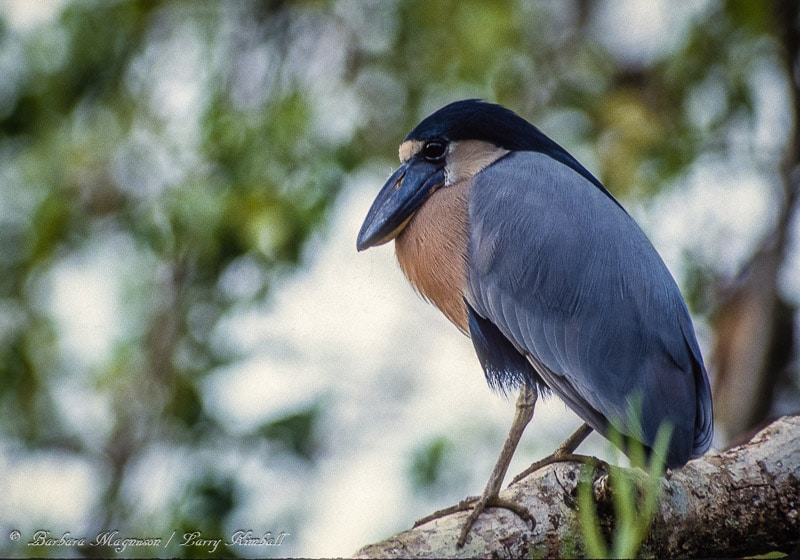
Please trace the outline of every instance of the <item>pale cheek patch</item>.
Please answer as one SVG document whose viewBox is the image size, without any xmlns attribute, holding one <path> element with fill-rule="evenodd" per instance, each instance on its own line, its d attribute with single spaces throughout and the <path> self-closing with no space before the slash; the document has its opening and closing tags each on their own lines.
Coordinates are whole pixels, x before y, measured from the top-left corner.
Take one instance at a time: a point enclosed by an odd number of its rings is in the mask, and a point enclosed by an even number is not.
<svg viewBox="0 0 800 560">
<path fill-rule="evenodd" d="M 416 140 L 407 140 L 400 145 L 399 150 L 399 158 L 402 163 L 404 163 L 408 161 L 422 149 L 423 145 L 422 141 Z"/>
<path fill-rule="evenodd" d="M 447 185 L 470 179 L 479 172 L 484 169 L 509 152 L 505 149 L 488 142 L 472 140 L 451 143 L 447 159 Z"/>
</svg>

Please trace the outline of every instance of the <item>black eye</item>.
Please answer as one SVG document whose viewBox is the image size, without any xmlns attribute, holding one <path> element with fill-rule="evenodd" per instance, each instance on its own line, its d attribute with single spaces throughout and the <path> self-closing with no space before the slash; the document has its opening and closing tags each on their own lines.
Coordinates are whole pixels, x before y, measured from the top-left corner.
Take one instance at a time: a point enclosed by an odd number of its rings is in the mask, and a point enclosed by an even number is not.
<svg viewBox="0 0 800 560">
<path fill-rule="evenodd" d="M 437 162 L 443 159 L 447 150 L 447 145 L 444 141 L 438 140 L 433 140 L 427 142 L 422 148 L 421 152 L 424 159 L 430 162 Z"/>
</svg>

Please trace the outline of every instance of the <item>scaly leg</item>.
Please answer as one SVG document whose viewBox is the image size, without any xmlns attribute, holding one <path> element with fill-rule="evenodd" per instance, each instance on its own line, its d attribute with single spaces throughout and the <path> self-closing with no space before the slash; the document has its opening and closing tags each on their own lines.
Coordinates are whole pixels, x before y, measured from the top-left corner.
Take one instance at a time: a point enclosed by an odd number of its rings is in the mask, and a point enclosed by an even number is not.
<svg viewBox="0 0 800 560">
<path fill-rule="evenodd" d="M 514 477 L 511 483 L 512 485 L 534 472 L 550 464 L 558 462 L 576 462 L 596 466 L 602 465 L 604 462 L 596 458 L 588 456 L 574 454 L 574 452 L 592 431 L 592 429 L 588 424 L 584 423 L 559 446 L 551 455 L 536 462 Z"/>
<path fill-rule="evenodd" d="M 526 385 L 522 385 L 517 401 L 515 413 L 511 428 L 502 448 L 501 453 L 490 476 L 483 493 L 465 522 L 457 544 L 458 549 L 463 547 L 471 527 L 486 507 L 491 506 L 504 507 L 513 511 L 529 522 L 531 518 L 528 512 L 509 502 L 501 501 L 498 496 L 509 466 L 525 428 L 532 418 L 538 395 L 536 391 L 531 389 Z"/>
</svg>

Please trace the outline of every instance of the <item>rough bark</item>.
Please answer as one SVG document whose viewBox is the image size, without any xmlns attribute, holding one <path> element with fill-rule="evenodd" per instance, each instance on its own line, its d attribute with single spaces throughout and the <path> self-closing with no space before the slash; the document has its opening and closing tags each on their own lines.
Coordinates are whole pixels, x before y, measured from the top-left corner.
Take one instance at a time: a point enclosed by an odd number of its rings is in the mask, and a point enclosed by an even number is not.
<svg viewBox="0 0 800 560">
<path fill-rule="evenodd" d="M 777 551 L 794 551 L 800 542 L 800 416 L 781 418 L 760 432 L 748 444 L 692 461 L 680 470 L 668 471 L 662 480 L 663 492 L 654 518 L 639 554 L 658 557 L 733 557 Z M 510 511 L 498 508 L 487 509 L 477 520 L 464 547 L 458 550 L 455 544 L 468 511 L 450 514 L 361 549 L 356 555 L 361 558 L 425 557 L 559 557 L 574 555 L 582 549 L 578 513 L 578 486 L 581 476 L 581 464 L 559 463 L 541 469 L 501 493 L 501 497 L 525 507 L 536 521 L 533 528 Z M 593 487 L 601 527 L 613 527 L 611 499 L 607 474 L 598 473 Z"/>
</svg>

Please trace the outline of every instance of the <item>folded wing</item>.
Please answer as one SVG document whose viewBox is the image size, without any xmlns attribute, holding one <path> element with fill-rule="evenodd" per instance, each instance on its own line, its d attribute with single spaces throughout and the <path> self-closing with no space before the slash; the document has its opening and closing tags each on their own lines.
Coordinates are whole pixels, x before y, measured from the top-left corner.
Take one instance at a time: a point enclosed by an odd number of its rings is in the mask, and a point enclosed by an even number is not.
<svg viewBox="0 0 800 560">
<path fill-rule="evenodd" d="M 611 426 L 651 448 L 661 423 L 668 422 L 672 430 L 667 466 L 678 466 L 709 449 L 712 433 L 710 388 L 688 311 L 672 276 L 641 229 L 610 195 L 573 168 L 538 152 L 514 152 L 477 174 L 470 189 L 467 303 L 470 307 L 470 331 L 491 385 L 512 386 L 524 381 L 546 384 L 593 428 L 607 435 Z M 533 369 L 520 366 L 520 354 Z M 506 343 L 486 343 L 504 336 Z"/>
</svg>

